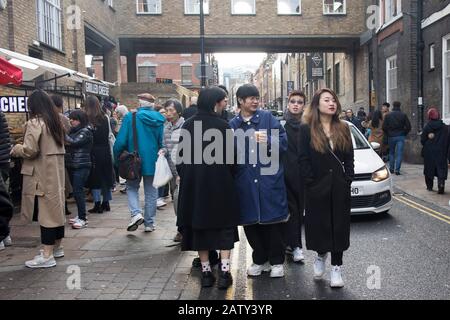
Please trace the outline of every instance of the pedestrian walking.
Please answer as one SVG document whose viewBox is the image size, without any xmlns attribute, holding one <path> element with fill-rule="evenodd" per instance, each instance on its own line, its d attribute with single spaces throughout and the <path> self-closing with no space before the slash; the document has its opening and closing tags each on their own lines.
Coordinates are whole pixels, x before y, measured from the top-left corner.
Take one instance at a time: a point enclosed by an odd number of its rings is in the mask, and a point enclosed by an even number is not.
<svg viewBox="0 0 450 320">
<path fill-rule="evenodd" d="M 329 251 L 331 253 L 331 287 L 344 287 L 342 276 L 343 252 L 349 248 L 350 240 L 351 183 L 354 175 L 354 154 L 350 129 L 347 123 L 340 120 L 341 106 L 336 94 L 331 89 L 322 89 L 315 94 L 310 105 L 305 111 L 300 132 L 300 169 L 305 181 L 305 223 L 306 245 L 309 250 L 314 250 L 318 254 L 314 263 L 314 276 L 316 280 L 322 278 L 326 270 L 325 266 Z"/>
<path fill-rule="evenodd" d="M 384 132 L 382 128 L 383 128 L 383 115 L 381 111 L 380 110 L 376 110 L 373 114 L 372 119 L 369 123 L 370 134 L 368 138 L 369 143 L 375 142 L 379 144 L 380 144 L 380 149 L 376 151 L 380 156 L 382 159 L 386 154 L 386 146 L 384 143 Z"/>
<path fill-rule="evenodd" d="M 100 102 L 95 96 L 92 95 L 87 97 L 85 104 L 85 111 L 88 117 L 89 123 L 93 130 L 93 145 L 91 154 L 92 164 L 88 185 L 91 190 L 94 201 L 94 208 L 87 211 L 90 213 L 102 213 L 111 211 L 110 204 L 112 200 L 112 190 L 114 182 L 113 164 L 109 139 L 110 125 L 109 118 L 101 111 Z"/>
<path fill-rule="evenodd" d="M 285 176 L 285 180 L 287 193 L 288 205 L 290 216 L 289 220 L 286 224 L 285 236 L 287 247 L 287 253 L 291 255 L 294 262 L 304 262 L 304 256 L 302 242 L 302 227 L 304 212 L 304 184 L 303 179 L 300 173 L 299 160 L 299 138 L 301 121 L 306 101 L 306 95 L 302 92 L 298 91 L 294 91 L 289 95 L 288 104 L 288 109 L 285 116 L 286 123 L 284 127 L 286 131 L 288 142 L 288 149 L 284 158 Z"/>
<path fill-rule="evenodd" d="M 163 147 L 164 124 L 166 120 L 162 114 L 154 110 L 155 98 L 149 93 L 138 95 L 139 101 L 139 106 L 136 112 L 127 114 L 123 120 L 121 128 L 114 146 L 114 154 L 117 162 L 120 155 L 123 151 L 133 152 L 137 151 L 141 160 L 141 174 L 142 178 L 134 180 L 127 180 L 127 191 L 128 203 L 131 214 L 131 220 L 126 229 L 130 232 L 136 231 L 141 224 L 145 224 L 144 232 L 152 232 L 156 230 L 156 226 L 155 222 L 158 191 L 153 185 L 153 181 L 155 173 L 155 165 L 159 154 L 163 154 Z M 142 210 L 139 199 L 139 192 L 141 179 L 144 183 L 145 207 L 144 211 Z M 133 139 L 133 117 L 135 121 L 137 136 L 137 148 L 134 144 Z"/>
<path fill-rule="evenodd" d="M 1 190 L 5 193 L 1 195 L 4 206 L 0 208 L 4 208 L 4 214 L 2 209 L 0 209 L 0 250 L 4 249 L 5 245 L 9 247 L 12 243 L 10 235 L 9 222 L 12 216 L 12 210 L 11 213 L 9 208 L 10 204 L 10 198 L 6 188 L 5 181 L 9 178 L 10 168 L 11 158 L 10 160 L 11 146 L 11 140 L 9 131 L 9 127 L 5 116 L 1 110 L 0 113 L 0 177 L 3 189 Z"/>
<path fill-rule="evenodd" d="M 88 180 L 92 164 L 91 159 L 91 155 L 93 144 L 93 134 L 92 129 L 89 125 L 89 121 L 86 113 L 80 110 L 74 110 L 69 116 L 72 128 L 66 138 L 66 149 L 65 162 L 69 175 L 73 189 L 73 194 L 76 202 L 78 215 L 73 219 L 68 220 L 74 229 L 81 229 L 87 226 L 86 207 L 85 191 L 84 190 Z"/>
<path fill-rule="evenodd" d="M 237 142 L 237 147 L 242 150 L 239 156 L 243 156 L 243 164 L 239 163 L 236 168 L 235 181 L 241 215 L 239 225 L 243 225 L 249 243 L 253 250 L 253 263 L 247 271 L 248 276 L 259 276 L 263 272 L 269 272 L 272 278 L 284 277 L 285 247 L 283 236 L 284 225 L 289 218 L 286 189 L 284 181 L 284 168 L 282 163 L 276 163 L 277 167 L 273 174 L 263 174 L 262 170 L 270 166 L 266 163 L 261 163 L 261 156 L 267 157 L 271 154 L 278 154 L 281 158 L 288 149 L 286 133 L 279 121 L 270 112 L 259 109 L 260 97 L 258 89 L 253 85 L 248 84 L 240 87 L 237 92 L 237 100 L 241 107 L 241 113 L 229 123 L 235 132 L 236 140 L 240 131 L 246 134 L 245 143 Z M 272 134 L 272 130 L 277 130 L 278 136 Z M 251 135 L 246 132 L 250 130 Z"/>
<path fill-rule="evenodd" d="M 181 164 L 177 166 L 177 171 L 180 176 L 180 188 L 179 193 L 177 226 L 182 230 L 182 251 L 198 251 L 202 267 L 202 274 L 201 283 L 202 287 L 211 287 L 216 279 L 212 272 L 209 256 L 209 250 L 220 250 L 221 262 L 218 280 L 218 288 L 227 289 L 232 283 L 232 277 L 230 271 L 230 255 L 235 243 L 239 240 L 237 229 L 239 221 L 239 212 L 238 201 L 233 178 L 233 165 L 220 161 L 211 163 L 202 156 L 199 164 L 196 160 L 199 154 L 203 155 L 210 147 L 211 143 L 206 143 L 203 138 L 206 131 L 214 130 L 217 138 L 219 133 L 223 143 L 216 152 L 222 154 L 222 160 L 227 159 L 229 149 L 225 144 L 227 132 L 230 128 L 227 122 L 219 117 L 226 106 L 226 93 L 218 87 L 212 87 L 201 90 L 198 101 L 198 113 L 184 123 L 180 145 L 186 139 L 190 140 L 190 144 L 184 143 L 186 147 L 182 149 Z M 197 126 L 201 126 L 201 131 L 197 131 Z"/>
<path fill-rule="evenodd" d="M 430 107 L 427 113 L 428 121 L 421 135 L 421 142 L 423 146 L 422 155 L 424 158 L 424 172 L 426 185 L 428 192 L 433 190 L 434 177 L 438 177 L 438 194 L 444 194 L 445 188 L 445 180 L 447 180 L 450 151 L 450 131 L 449 126 L 445 125 L 441 119 L 439 112 L 436 107 Z"/>
<path fill-rule="evenodd" d="M 22 215 L 29 221 L 38 221 L 41 229 L 41 241 L 43 245 L 43 251 L 33 259 L 24 263 L 29 268 L 47 268 L 56 266 L 55 258 L 64 257 L 64 252 L 61 245 L 64 234 L 65 217 L 64 208 L 65 199 L 64 194 L 65 173 L 64 158 L 65 151 L 64 144 L 64 129 L 54 105 L 48 94 L 41 90 L 36 90 L 29 97 L 28 104 L 30 119 L 26 124 L 25 134 L 23 144 L 16 144 L 11 152 L 13 156 L 23 158 L 22 172 L 23 178 L 22 207 Z"/>
<path fill-rule="evenodd" d="M 9 223 L 12 217 L 14 208 L 9 195 L 7 191 L 6 186 L 3 180 L 2 175 L 0 175 L 0 209 L 1 207 L 0 214 L 0 251 L 4 250 L 6 246 L 12 245 L 11 241 Z"/>
<path fill-rule="evenodd" d="M 407 136 L 411 130 L 411 125 L 409 120 L 406 114 L 400 110 L 401 103 L 397 101 L 393 103 L 393 111 L 386 115 L 383 124 L 383 130 L 385 134 L 388 138 L 389 152 L 389 164 L 391 172 L 395 172 L 396 175 L 401 175 L 400 171 L 403 157 L 404 147 L 405 141 Z"/>
</svg>

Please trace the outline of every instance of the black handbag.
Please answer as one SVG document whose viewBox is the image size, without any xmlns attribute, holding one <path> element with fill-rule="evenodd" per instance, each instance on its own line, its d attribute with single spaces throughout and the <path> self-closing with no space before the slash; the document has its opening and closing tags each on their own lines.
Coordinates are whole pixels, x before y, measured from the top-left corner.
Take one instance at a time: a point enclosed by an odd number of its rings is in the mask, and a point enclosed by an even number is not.
<svg viewBox="0 0 450 320">
<path fill-rule="evenodd" d="M 119 176 L 127 180 L 140 180 L 142 176 L 141 173 L 141 159 L 138 152 L 137 127 L 136 129 L 136 113 L 133 113 L 132 121 L 133 133 L 133 139 L 135 151 L 131 153 L 127 151 L 123 151 L 120 155 L 118 161 L 119 159 Z"/>
</svg>

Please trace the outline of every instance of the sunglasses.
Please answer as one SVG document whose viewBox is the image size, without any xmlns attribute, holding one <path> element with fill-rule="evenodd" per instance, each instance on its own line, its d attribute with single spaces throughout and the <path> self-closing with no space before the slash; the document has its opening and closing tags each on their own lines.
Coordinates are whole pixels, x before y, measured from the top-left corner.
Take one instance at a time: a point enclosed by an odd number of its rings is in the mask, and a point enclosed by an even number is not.
<svg viewBox="0 0 450 320">
<path fill-rule="evenodd" d="M 290 100 L 290 102 L 288 103 L 295 104 L 304 104 L 304 101 L 302 100 Z"/>
</svg>

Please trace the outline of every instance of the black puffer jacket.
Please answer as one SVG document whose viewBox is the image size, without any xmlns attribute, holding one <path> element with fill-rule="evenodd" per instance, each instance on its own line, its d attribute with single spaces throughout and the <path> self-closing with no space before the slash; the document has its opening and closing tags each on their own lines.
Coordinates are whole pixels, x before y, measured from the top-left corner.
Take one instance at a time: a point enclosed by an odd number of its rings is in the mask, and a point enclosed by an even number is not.
<svg viewBox="0 0 450 320">
<path fill-rule="evenodd" d="M 65 160 L 66 168 L 73 169 L 85 168 L 89 168 L 92 166 L 91 157 L 91 152 L 93 145 L 93 135 L 92 128 L 88 126 L 89 127 L 80 127 L 72 128 L 69 134 L 70 135 L 66 135 L 66 141 L 69 145 L 66 145 L 66 151 Z"/>
<path fill-rule="evenodd" d="M 5 115 L 0 110 L 0 169 L 9 169 L 10 165 L 10 161 L 11 141 L 8 126 L 8 124 Z"/>
</svg>

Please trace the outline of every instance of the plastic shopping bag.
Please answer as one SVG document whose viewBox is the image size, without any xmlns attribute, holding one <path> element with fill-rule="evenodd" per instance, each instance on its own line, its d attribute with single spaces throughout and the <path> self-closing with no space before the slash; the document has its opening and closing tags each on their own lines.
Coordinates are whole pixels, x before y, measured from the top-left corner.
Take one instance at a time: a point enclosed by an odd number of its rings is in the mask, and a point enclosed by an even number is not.
<svg viewBox="0 0 450 320">
<path fill-rule="evenodd" d="M 155 173 L 153 182 L 153 186 L 156 188 L 162 187 L 166 185 L 173 177 L 172 173 L 169 166 L 168 162 L 165 156 L 160 154 L 156 163 Z"/>
</svg>

